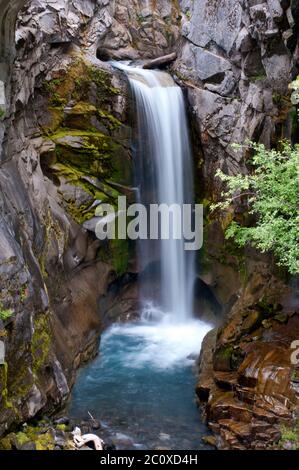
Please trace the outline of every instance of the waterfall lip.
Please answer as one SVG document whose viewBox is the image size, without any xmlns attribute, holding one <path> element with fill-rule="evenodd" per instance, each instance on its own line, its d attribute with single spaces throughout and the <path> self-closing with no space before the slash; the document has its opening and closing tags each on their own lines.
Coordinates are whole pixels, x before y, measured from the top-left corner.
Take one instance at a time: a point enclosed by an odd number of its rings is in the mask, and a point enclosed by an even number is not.
<svg viewBox="0 0 299 470">
<path fill-rule="evenodd" d="M 130 61 L 110 61 L 110 64 L 114 67 L 126 73 L 130 79 L 136 80 L 141 83 L 148 88 L 176 88 L 177 86 L 172 77 L 167 73 L 158 69 L 144 69 L 142 64 L 135 64 Z M 151 81 L 149 81 L 149 77 L 151 77 Z"/>
</svg>

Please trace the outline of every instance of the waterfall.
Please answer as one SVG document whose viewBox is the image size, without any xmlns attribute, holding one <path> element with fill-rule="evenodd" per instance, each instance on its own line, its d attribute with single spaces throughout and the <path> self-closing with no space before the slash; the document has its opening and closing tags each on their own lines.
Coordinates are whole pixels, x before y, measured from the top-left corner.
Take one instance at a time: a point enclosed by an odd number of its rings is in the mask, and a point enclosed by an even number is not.
<svg viewBox="0 0 299 470">
<path fill-rule="evenodd" d="M 170 205 L 177 204 L 182 208 L 184 203 L 192 203 L 193 193 L 193 178 L 190 146 L 184 100 L 182 91 L 175 83 L 169 74 L 159 71 L 155 71 L 121 65 L 122 69 L 127 73 L 133 93 L 136 108 L 137 124 L 137 143 L 135 147 L 136 175 L 136 183 L 139 189 L 138 194 L 139 202 L 145 205 L 153 203 Z M 160 240 L 156 241 L 146 240 L 140 242 L 139 250 L 140 268 L 141 273 L 149 269 L 154 260 L 159 261 L 159 268 L 155 270 L 155 288 L 150 288 L 147 281 L 141 281 L 141 291 L 143 310 L 153 312 L 160 308 L 168 317 L 177 322 L 182 322 L 192 316 L 193 288 L 195 275 L 194 268 L 194 252 L 189 252 L 184 249 L 184 239 L 176 239 L 172 236 L 167 240 Z M 174 235 L 175 223 L 172 218 L 170 235 Z"/>
<path fill-rule="evenodd" d="M 123 438 L 132 438 L 131 448 L 137 449 L 150 448 L 156 449 L 167 444 L 167 449 L 198 449 L 198 437 L 201 432 L 197 411 L 193 401 L 193 392 L 195 384 L 192 367 L 199 352 L 202 341 L 212 326 L 192 316 L 193 288 L 195 276 L 194 261 L 194 251 L 185 251 L 184 240 L 171 238 L 163 240 L 144 239 L 138 242 L 142 312 L 141 318 L 135 322 L 114 324 L 101 336 L 101 353 L 92 365 L 86 367 L 73 392 L 72 411 L 83 410 L 101 418 Z M 151 204 L 177 204 L 192 203 L 193 192 L 191 155 L 186 116 L 182 92 L 169 75 L 159 71 L 149 71 L 113 62 L 114 66 L 125 71 L 130 82 L 134 103 L 133 107 L 136 126 L 136 137 L 132 144 L 135 164 L 135 179 L 138 201 L 147 207 Z M 172 234 L 177 226 L 174 218 L 171 225 Z"/>
</svg>

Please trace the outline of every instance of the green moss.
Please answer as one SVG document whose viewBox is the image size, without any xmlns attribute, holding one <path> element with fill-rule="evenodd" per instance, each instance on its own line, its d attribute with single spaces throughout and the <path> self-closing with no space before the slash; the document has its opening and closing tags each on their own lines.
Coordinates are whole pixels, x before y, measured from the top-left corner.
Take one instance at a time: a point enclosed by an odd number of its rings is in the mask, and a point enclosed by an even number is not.
<svg viewBox="0 0 299 470">
<path fill-rule="evenodd" d="M 4 362 L 4 364 L 0 365 L 0 374 L 2 387 L 2 391 L 1 393 L 3 405 L 6 408 L 13 408 L 13 404 L 12 403 L 8 398 L 8 366 L 7 362 Z"/>
<path fill-rule="evenodd" d="M 128 266 L 129 257 L 128 240 L 123 240 L 119 239 L 115 239 L 110 241 L 109 244 L 111 250 L 112 256 L 112 264 L 117 274 L 120 275 L 124 274 L 127 270 Z"/>
<path fill-rule="evenodd" d="M 21 302 L 24 302 L 28 296 L 28 291 L 27 282 L 25 286 L 24 284 L 20 289 L 19 293 Z"/>
<path fill-rule="evenodd" d="M 23 346 L 23 351 L 18 351 L 28 355 L 31 351 L 31 368 L 28 364 L 28 361 L 24 361 L 21 356 L 19 362 L 15 366 L 13 375 L 11 374 L 8 393 L 12 401 L 11 405 L 21 398 L 25 398 L 32 388 L 34 381 L 48 362 L 48 360 L 51 348 L 51 329 L 49 319 L 46 314 L 41 314 L 35 318 L 33 322 L 34 329 L 30 343 Z"/>
<path fill-rule="evenodd" d="M 82 61 L 75 64 L 69 74 L 74 77 L 74 85 L 72 93 L 72 99 L 78 100 L 82 99 L 87 100 L 91 83 L 94 83 L 97 87 L 97 96 L 100 104 L 104 104 L 113 96 L 117 95 L 120 91 L 116 88 L 111 85 L 111 75 L 106 71 L 85 63 Z M 80 70 L 80 74 L 76 76 L 76 75 Z"/>
<path fill-rule="evenodd" d="M 292 445 L 294 449 L 299 450 L 299 420 L 297 420 L 295 425 L 293 427 L 283 426 L 280 428 L 281 434 L 281 438 L 279 442 L 279 446 L 283 448 L 287 443 Z"/>
<path fill-rule="evenodd" d="M 44 160 L 44 164 L 47 168 L 47 173 L 59 188 L 59 182 L 64 179 L 68 184 L 78 187 L 86 193 L 82 198 L 77 198 L 61 189 L 61 197 L 66 210 L 73 220 L 81 224 L 95 215 L 95 208 L 91 206 L 96 199 L 116 206 L 118 197 L 121 193 L 113 186 L 115 182 L 126 184 L 127 178 L 127 163 L 122 157 L 125 153 L 123 147 L 113 136 L 113 131 L 117 130 L 123 125 L 111 110 L 111 103 L 114 97 L 118 95 L 121 91 L 112 85 L 112 75 L 105 70 L 100 69 L 80 58 L 73 62 L 64 75 L 44 84 L 44 91 L 49 97 L 50 111 L 52 118 L 52 122 L 45 131 L 49 139 L 55 143 L 55 150 L 50 158 Z M 103 258 L 112 263 L 116 272 L 120 275 L 126 271 L 128 263 L 128 245 L 126 240 L 116 240 L 109 243 L 107 249 L 100 250 Z M 40 263 L 43 276 L 47 275 L 44 261 L 45 257 L 43 253 L 40 258 Z M 75 101 L 67 111 L 63 109 L 64 104 Z M 100 123 L 103 127 L 104 133 L 100 132 L 96 127 Z M 39 363 L 34 367 L 41 367 L 42 357 Z M 92 95 L 92 104 L 90 101 Z"/>
<path fill-rule="evenodd" d="M 63 107 L 65 106 L 67 102 L 66 99 L 62 98 L 58 93 L 53 93 L 50 98 L 49 101 L 50 105 L 54 107 L 59 107 L 57 108 Z"/>
<path fill-rule="evenodd" d="M 4 451 L 8 450 L 12 450 L 12 445 L 11 440 L 9 436 L 0 439 L 0 450 L 4 450 Z"/>
<path fill-rule="evenodd" d="M 115 204 L 120 193 L 112 187 L 104 180 L 109 178 L 113 181 L 119 181 L 118 171 L 115 166 L 114 161 L 117 160 L 120 147 L 112 138 L 97 131 L 59 129 L 50 139 L 56 143 L 55 158 L 55 162 L 50 165 L 49 170 L 56 177 L 64 177 L 70 184 L 78 186 L 93 198 L 79 207 L 76 201 L 72 200 L 65 201 L 70 215 L 80 224 L 94 215 L 94 209 L 90 209 L 93 201 L 97 199 L 103 202 L 107 202 Z M 76 144 L 71 142 L 72 138 L 78 137 Z M 93 177 L 96 183 L 91 182 Z M 70 141 L 66 140 L 69 136 Z"/>
<path fill-rule="evenodd" d="M 49 81 L 45 80 L 42 84 L 42 90 L 44 94 L 48 95 L 49 102 L 50 106 L 57 107 L 63 107 L 65 106 L 67 101 L 65 97 L 60 93 L 59 89 L 61 85 L 64 81 L 64 78 L 56 78 Z"/>
<path fill-rule="evenodd" d="M 13 314 L 14 313 L 12 309 L 4 309 L 0 303 L 0 320 L 5 321 L 9 319 Z"/>
<path fill-rule="evenodd" d="M 288 109 L 291 107 L 290 97 L 276 92 L 273 92 L 272 96 L 273 102 L 279 109 L 285 108 Z"/>
<path fill-rule="evenodd" d="M 6 405 L 7 395 L 8 395 L 7 386 L 8 365 L 5 361 L 4 363 L 0 365 L 0 382 L 2 391 L 1 394 L 4 405 Z"/>
<path fill-rule="evenodd" d="M 9 385 L 9 392 L 12 402 L 24 397 L 29 393 L 32 387 L 32 377 L 27 365 L 22 361 L 21 361 Z"/>
<path fill-rule="evenodd" d="M 254 75 L 249 77 L 249 79 L 251 82 L 255 82 L 262 81 L 268 78 L 267 77 L 265 74 L 261 74 L 259 75 Z"/>
<path fill-rule="evenodd" d="M 31 341 L 31 348 L 33 363 L 33 371 L 36 375 L 44 367 L 47 362 L 49 356 L 51 344 L 50 324 L 47 315 L 41 313 L 34 321 L 34 330 L 33 335 Z"/>
<path fill-rule="evenodd" d="M 88 76 L 89 80 L 97 85 L 98 89 L 98 95 L 101 100 L 106 100 L 107 98 L 120 93 L 119 89 L 112 86 L 111 83 L 111 75 L 107 72 L 94 66 L 88 66 L 87 68 Z"/>
<path fill-rule="evenodd" d="M 217 351 L 217 355 L 218 357 L 223 359 L 227 359 L 231 358 L 233 351 L 233 347 L 230 345 L 226 345 L 228 346 L 224 346 Z"/>
<path fill-rule="evenodd" d="M 18 432 L 16 435 L 16 439 L 19 445 L 21 446 L 29 442 L 30 442 L 30 440 L 27 435 L 23 432 Z"/>
<path fill-rule="evenodd" d="M 103 110 L 99 110 L 98 112 L 98 116 L 103 119 L 103 120 L 108 122 L 108 128 L 111 130 L 115 130 L 121 127 L 122 123 L 115 117 L 111 114 Z"/>
<path fill-rule="evenodd" d="M 14 433 L 10 433 L 6 436 L 0 440 L 0 450 L 10 450 L 14 448 L 19 448 L 26 444 L 30 442 L 34 443 L 36 450 L 54 450 L 55 446 L 55 442 L 53 433 L 50 429 L 46 430 L 44 427 L 38 426 L 24 426 L 22 430 L 18 432 Z"/>
<path fill-rule="evenodd" d="M 144 23 L 145 19 L 146 18 L 142 15 L 138 13 L 136 15 L 136 19 L 140 26 Z"/>
<path fill-rule="evenodd" d="M 0 106 L 0 120 L 3 120 L 6 114 L 6 113 L 5 109 Z"/>
<path fill-rule="evenodd" d="M 35 440 L 36 450 L 41 451 L 45 451 L 54 450 L 55 444 L 53 436 L 50 431 L 46 433 L 41 435 Z"/>
<path fill-rule="evenodd" d="M 225 371 L 231 370 L 232 366 L 232 358 L 234 350 L 232 344 L 227 344 L 229 345 L 224 345 L 217 349 L 215 352 L 213 362 L 214 360 L 214 366 L 215 370 L 227 370 Z"/>
<path fill-rule="evenodd" d="M 67 428 L 66 424 L 58 424 L 57 426 L 56 424 L 56 429 L 64 432 L 68 429 Z"/>
<path fill-rule="evenodd" d="M 114 153 L 118 151 L 120 147 L 111 137 L 98 132 L 94 132 L 83 130 L 71 130 L 61 129 L 50 137 L 56 144 L 56 158 L 59 163 L 68 164 L 75 167 L 80 170 L 85 172 L 86 175 L 92 175 L 98 177 L 110 177 L 113 173 L 113 169 L 111 166 L 111 159 Z M 78 142 L 77 146 L 67 142 L 67 137 L 78 137 Z"/>
<path fill-rule="evenodd" d="M 56 79 L 49 80 L 45 80 L 42 84 L 42 88 L 43 92 L 47 94 L 51 94 L 55 92 L 60 85 L 64 82 L 64 78 L 54 78 Z"/>
<path fill-rule="evenodd" d="M 82 206 L 77 206 L 75 201 L 71 200 L 67 201 L 66 200 L 67 210 L 69 214 L 78 224 L 82 224 L 87 220 L 88 220 L 94 216 L 94 208 L 90 209 L 91 205 L 90 203 L 81 205 Z"/>
<path fill-rule="evenodd" d="M 72 107 L 71 112 L 71 114 L 85 115 L 91 113 L 95 113 L 97 112 L 97 108 L 93 105 L 87 102 L 83 102 L 81 101 L 77 103 L 76 104 L 76 105 Z"/>
</svg>

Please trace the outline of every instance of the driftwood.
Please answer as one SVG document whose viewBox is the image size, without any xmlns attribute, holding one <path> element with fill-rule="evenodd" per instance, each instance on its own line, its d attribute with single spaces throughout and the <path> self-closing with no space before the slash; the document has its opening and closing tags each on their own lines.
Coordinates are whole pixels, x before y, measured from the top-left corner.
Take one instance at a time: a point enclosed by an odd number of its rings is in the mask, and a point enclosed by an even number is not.
<svg viewBox="0 0 299 470">
<path fill-rule="evenodd" d="M 80 428 L 76 427 L 72 433 L 73 434 L 73 438 L 76 448 L 80 448 L 89 443 L 93 443 L 94 445 L 95 450 L 99 451 L 104 449 L 103 448 L 104 441 L 94 434 L 86 434 L 82 435 Z"/>
<path fill-rule="evenodd" d="M 177 55 L 175 52 L 173 53 L 150 60 L 144 63 L 142 68 L 145 69 L 152 69 L 167 65 L 175 60 L 177 56 Z"/>
</svg>

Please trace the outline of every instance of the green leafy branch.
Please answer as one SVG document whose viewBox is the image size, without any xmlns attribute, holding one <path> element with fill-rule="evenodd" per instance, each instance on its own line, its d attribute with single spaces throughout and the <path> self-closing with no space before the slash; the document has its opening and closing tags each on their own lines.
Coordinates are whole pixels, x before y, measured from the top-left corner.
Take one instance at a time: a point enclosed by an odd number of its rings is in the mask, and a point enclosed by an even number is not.
<svg viewBox="0 0 299 470">
<path fill-rule="evenodd" d="M 257 223 L 252 227 L 242 226 L 235 221 L 231 222 L 226 231 L 226 238 L 233 238 L 240 247 L 250 243 L 263 252 L 271 251 L 275 254 L 279 265 L 287 267 L 291 274 L 299 273 L 299 146 L 292 147 L 289 143 L 283 142 L 281 151 L 275 150 L 268 150 L 261 144 L 249 143 L 254 152 L 252 163 L 254 170 L 252 174 L 231 176 L 225 174 L 219 170 L 216 174 L 226 185 L 226 189 L 222 194 L 223 200 L 217 204 L 212 205 L 212 210 L 220 209 L 226 210 L 238 199 L 244 198 L 248 208 L 248 213 L 254 215 Z"/>
</svg>

